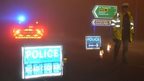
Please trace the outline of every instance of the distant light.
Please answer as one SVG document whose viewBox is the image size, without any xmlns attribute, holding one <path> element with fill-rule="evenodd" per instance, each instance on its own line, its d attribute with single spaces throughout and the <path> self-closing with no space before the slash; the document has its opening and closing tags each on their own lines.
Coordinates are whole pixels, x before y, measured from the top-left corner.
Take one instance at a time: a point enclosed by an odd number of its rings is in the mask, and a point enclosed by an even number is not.
<svg viewBox="0 0 144 81">
<path fill-rule="evenodd" d="M 100 58 L 102 59 L 104 54 L 104 50 L 102 49 L 100 49 L 99 54 Z"/>
<path fill-rule="evenodd" d="M 68 59 L 66 58 L 64 58 L 64 63 L 66 63 Z"/>
<path fill-rule="evenodd" d="M 111 45 L 109 43 L 107 46 L 107 52 L 110 52 L 111 48 Z"/>
<path fill-rule="evenodd" d="M 39 24 L 38 20 L 37 22 L 36 20 L 36 24 Z"/>
<path fill-rule="evenodd" d="M 20 24 L 26 20 L 25 16 L 21 15 L 19 17 L 18 15 L 18 20 Z"/>
<path fill-rule="evenodd" d="M 103 59 L 104 54 L 104 50 L 101 46 L 99 52 L 99 54 L 100 58 Z"/>
</svg>

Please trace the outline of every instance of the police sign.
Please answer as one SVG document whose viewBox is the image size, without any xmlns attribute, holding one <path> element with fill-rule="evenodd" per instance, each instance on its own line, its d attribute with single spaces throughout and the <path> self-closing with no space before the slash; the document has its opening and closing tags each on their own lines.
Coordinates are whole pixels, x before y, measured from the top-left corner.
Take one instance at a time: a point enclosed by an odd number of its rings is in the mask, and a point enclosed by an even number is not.
<svg viewBox="0 0 144 81">
<path fill-rule="evenodd" d="M 63 59 L 62 50 L 62 46 L 32 46 L 30 47 L 22 47 L 22 77 L 23 79 L 34 78 L 48 76 L 62 76 L 63 74 L 63 64 L 62 57 Z"/>
<path fill-rule="evenodd" d="M 100 49 L 101 45 L 101 37 L 99 36 L 87 36 L 85 37 L 85 41 L 86 49 L 89 50 L 96 49 Z"/>
</svg>

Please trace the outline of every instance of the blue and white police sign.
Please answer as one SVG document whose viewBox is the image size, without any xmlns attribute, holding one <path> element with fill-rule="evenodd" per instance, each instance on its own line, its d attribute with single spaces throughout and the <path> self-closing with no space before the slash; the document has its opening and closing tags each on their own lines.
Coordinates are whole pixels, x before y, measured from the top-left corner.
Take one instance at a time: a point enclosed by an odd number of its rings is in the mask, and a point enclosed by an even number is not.
<svg viewBox="0 0 144 81">
<path fill-rule="evenodd" d="M 62 46 L 32 46 L 30 47 L 22 47 L 22 77 L 23 79 L 34 78 L 48 76 L 62 76 L 63 74 L 63 59 L 62 50 Z"/>
<path fill-rule="evenodd" d="M 86 36 L 85 38 L 85 42 L 86 48 L 87 50 L 100 49 L 101 45 L 101 36 Z"/>
</svg>

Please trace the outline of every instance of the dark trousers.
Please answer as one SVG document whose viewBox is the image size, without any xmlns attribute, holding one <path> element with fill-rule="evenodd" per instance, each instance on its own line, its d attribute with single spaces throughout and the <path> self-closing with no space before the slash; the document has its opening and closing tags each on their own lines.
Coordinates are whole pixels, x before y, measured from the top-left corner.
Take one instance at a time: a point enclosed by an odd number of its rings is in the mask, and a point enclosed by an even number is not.
<svg viewBox="0 0 144 81">
<path fill-rule="evenodd" d="M 122 56 L 122 61 L 123 63 L 127 63 L 128 55 L 128 48 L 129 40 L 121 40 L 123 41 L 118 40 L 114 40 L 115 43 L 114 48 L 113 61 L 116 62 L 117 60 L 118 55 L 121 44 L 121 41 L 123 45 Z"/>
</svg>

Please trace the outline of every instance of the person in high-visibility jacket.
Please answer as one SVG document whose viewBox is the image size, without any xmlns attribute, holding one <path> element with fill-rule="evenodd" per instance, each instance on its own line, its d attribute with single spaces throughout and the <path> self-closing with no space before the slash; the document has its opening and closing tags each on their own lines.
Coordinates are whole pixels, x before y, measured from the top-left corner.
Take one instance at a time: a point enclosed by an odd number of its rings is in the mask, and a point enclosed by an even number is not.
<svg viewBox="0 0 144 81">
<path fill-rule="evenodd" d="M 127 3 L 123 3 L 122 6 L 122 12 L 116 14 L 112 20 L 111 22 L 113 23 L 111 24 L 113 27 L 113 39 L 115 43 L 114 50 L 114 56 L 113 54 L 114 58 L 113 57 L 114 61 L 114 63 L 117 59 L 118 53 L 121 45 L 121 41 L 123 45 L 122 60 L 123 63 L 127 63 L 128 50 L 128 46 L 129 42 L 132 42 L 133 41 L 134 29 L 134 23 L 133 18 L 129 10 L 128 11 L 129 4 Z"/>
</svg>

